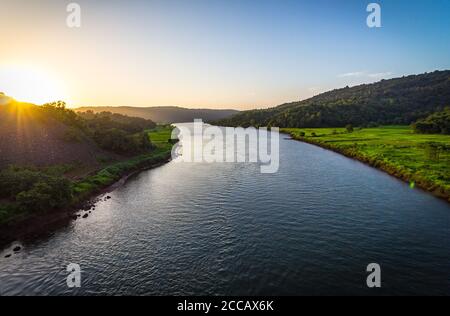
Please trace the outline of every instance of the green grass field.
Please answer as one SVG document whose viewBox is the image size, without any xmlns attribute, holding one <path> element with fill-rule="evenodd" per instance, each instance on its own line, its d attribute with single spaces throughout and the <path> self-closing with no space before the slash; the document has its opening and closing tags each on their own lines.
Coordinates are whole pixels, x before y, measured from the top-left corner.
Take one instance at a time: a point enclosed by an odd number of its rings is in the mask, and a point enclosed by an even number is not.
<svg viewBox="0 0 450 316">
<path fill-rule="evenodd" d="M 171 139 L 171 135 L 173 128 L 169 126 L 159 126 L 154 129 L 148 131 L 151 142 L 158 148 L 165 148 L 170 147 L 172 146 L 169 141 Z"/>
<path fill-rule="evenodd" d="M 282 132 L 290 134 L 293 138 L 315 144 L 341 153 L 347 156 L 360 160 L 411 183 L 412 186 L 417 185 L 429 191 L 450 201 L 450 135 L 415 134 L 408 126 L 384 126 L 386 127 L 355 129 L 352 133 L 348 133 L 344 128 L 325 128 L 281 129 Z M 305 135 L 301 136 L 303 131 Z"/>
</svg>

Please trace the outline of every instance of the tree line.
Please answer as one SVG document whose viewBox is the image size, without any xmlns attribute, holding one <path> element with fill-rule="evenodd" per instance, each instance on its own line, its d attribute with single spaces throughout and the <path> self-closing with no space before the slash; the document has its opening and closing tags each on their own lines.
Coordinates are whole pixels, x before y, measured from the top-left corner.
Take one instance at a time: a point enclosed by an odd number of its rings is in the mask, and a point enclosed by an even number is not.
<svg viewBox="0 0 450 316">
<path fill-rule="evenodd" d="M 48 121 L 54 119 L 65 124 L 68 128 L 63 138 L 69 142 L 83 141 L 86 136 L 92 139 L 102 148 L 120 154 L 132 155 L 152 149 L 152 145 L 146 130 L 155 128 L 156 124 L 151 120 L 123 115 L 109 112 L 94 113 L 93 111 L 89 111 L 77 113 L 67 108 L 64 102 L 60 101 L 46 104 L 40 107 L 35 108 L 36 111 L 40 111 L 41 117 Z"/>
<path fill-rule="evenodd" d="M 418 133 L 429 134 L 450 134 L 450 107 L 447 107 L 445 110 L 431 114 L 431 115 L 412 124 L 414 131 Z"/>
<path fill-rule="evenodd" d="M 381 81 L 373 84 L 365 84 L 353 87 L 347 87 L 326 92 L 306 100 L 285 104 L 269 109 L 245 111 L 226 119 L 214 122 L 215 124 L 227 126 L 240 126 L 244 127 L 253 126 L 272 126 L 293 128 L 318 127 L 343 127 L 350 123 L 354 126 L 367 127 L 382 125 L 408 125 L 437 111 L 443 110 L 445 106 L 450 105 L 450 71 L 437 71 L 435 72 L 422 74 Z"/>
</svg>

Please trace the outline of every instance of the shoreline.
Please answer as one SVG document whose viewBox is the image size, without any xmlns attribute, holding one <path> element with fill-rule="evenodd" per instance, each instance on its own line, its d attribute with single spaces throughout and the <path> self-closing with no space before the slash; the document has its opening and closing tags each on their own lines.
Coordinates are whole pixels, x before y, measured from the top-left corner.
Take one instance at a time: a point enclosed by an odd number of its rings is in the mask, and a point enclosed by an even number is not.
<svg viewBox="0 0 450 316">
<path fill-rule="evenodd" d="M 444 200 L 450 204 L 450 192 L 433 183 L 421 179 L 404 173 L 398 168 L 383 161 L 372 159 L 356 152 L 343 149 L 333 145 L 318 141 L 315 141 L 306 137 L 297 137 L 292 133 L 285 131 L 284 132 L 280 131 L 280 134 L 289 135 L 292 140 L 307 143 L 342 155 L 346 157 L 363 163 L 369 166 L 386 173 L 406 183 L 414 183 L 414 186 L 436 197 Z"/>
<path fill-rule="evenodd" d="M 140 166 L 133 170 L 129 170 L 121 175 L 119 179 L 110 184 L 81 196 L 74 200 L 73 204 L 63 208 L 56 209 L 43 213 L 21 215 L 14 219 L 6 223 L 0 224 L 0 250 L 5 248 L 9 244 L 21 239 L 25 241 L 34 239 L 37 237 L 50 233 L 56 229 L 61 228 L 80 218 L 80 215 L 76 215 L 77 212 L 86 212 L 92 209 L 97 202 L 101 200 L 101 197 L 125 185 L 130 178 L 145 171 L 159 167 L 171 161 L 170 152 L 163 152 L 163 158 L 159 161 L 154 162 Z M 152 160 L 153 155 L 149 155 L 148 159 Z M 105 169 L 99 169 L 97 173 L 101 171 Z"/>
</svg>

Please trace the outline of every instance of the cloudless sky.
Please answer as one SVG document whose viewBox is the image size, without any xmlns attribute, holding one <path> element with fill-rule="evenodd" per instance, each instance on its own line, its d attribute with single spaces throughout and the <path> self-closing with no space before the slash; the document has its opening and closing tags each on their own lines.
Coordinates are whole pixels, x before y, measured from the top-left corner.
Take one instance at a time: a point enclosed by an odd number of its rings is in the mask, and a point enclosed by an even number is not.
<svg viewBox="0 0 450 316">
<path fill-rule="evenodd" d="M 191 107 L 228 108 L 244 109 L 268 107 L 305 98 L 330 89 L 376 81 L 381 79 L 450 68 L 450 0 L 387 0 L 383 1 L 335 0 L 296 1 L 280 0 L 159 0 L 152 1 L 84 0 L 73 1 L 81 5 L 82 26 L 78 30 L 66 27 L 66 5 L 72 1 L 55 0 L 0 0 L 0 90 L 8 94 L 9 85 L 30 90 L 34 80 L 23 80 L 23 75 L 17 75 L 13 83 L 2 69 L 18 67 L 36 69 L 58 81 L 58 87 L 64 87 L 64 96 L 72 106 L 90 105 L 139 106 L 175 105 Z M 368 28 L 366 7 L 371 2 L 380 3 L 382 10 L 382 28 Z"/>
</svg>

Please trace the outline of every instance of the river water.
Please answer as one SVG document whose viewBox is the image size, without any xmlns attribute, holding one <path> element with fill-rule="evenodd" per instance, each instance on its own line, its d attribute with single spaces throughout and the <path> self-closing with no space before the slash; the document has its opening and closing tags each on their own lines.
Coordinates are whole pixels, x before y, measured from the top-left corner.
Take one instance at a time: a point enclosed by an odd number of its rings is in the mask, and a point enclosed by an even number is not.
<svg viewBox="0 0 450 316">
<path fill-rule="evenodd" d="M 450 294 L 450 205 L 366 165 L 312 145 L 294 141 L 280 136 L 280 168 L 276 174 L 261 174 L 259 165 L 254 163 L 170 163 L 135 176 L 123 186 L 110 193 L 111 199 L 101 199 L 87 219 L 79 219 L 44 236 L 19 242 L 24 249 L 17 253 L 10 251 L 14 245 L 0 252 L 0 295 L 25 294 L 50 294 L 221 295 L 418 294 Z M 369 289 L 366 284 L 368 263 L 378 263 L 381 268 L 381 288 Z M 71 263 L 80 264 L 81 270 L 81 288 L 68 288 L 66 266 Z"/>
</svg>

